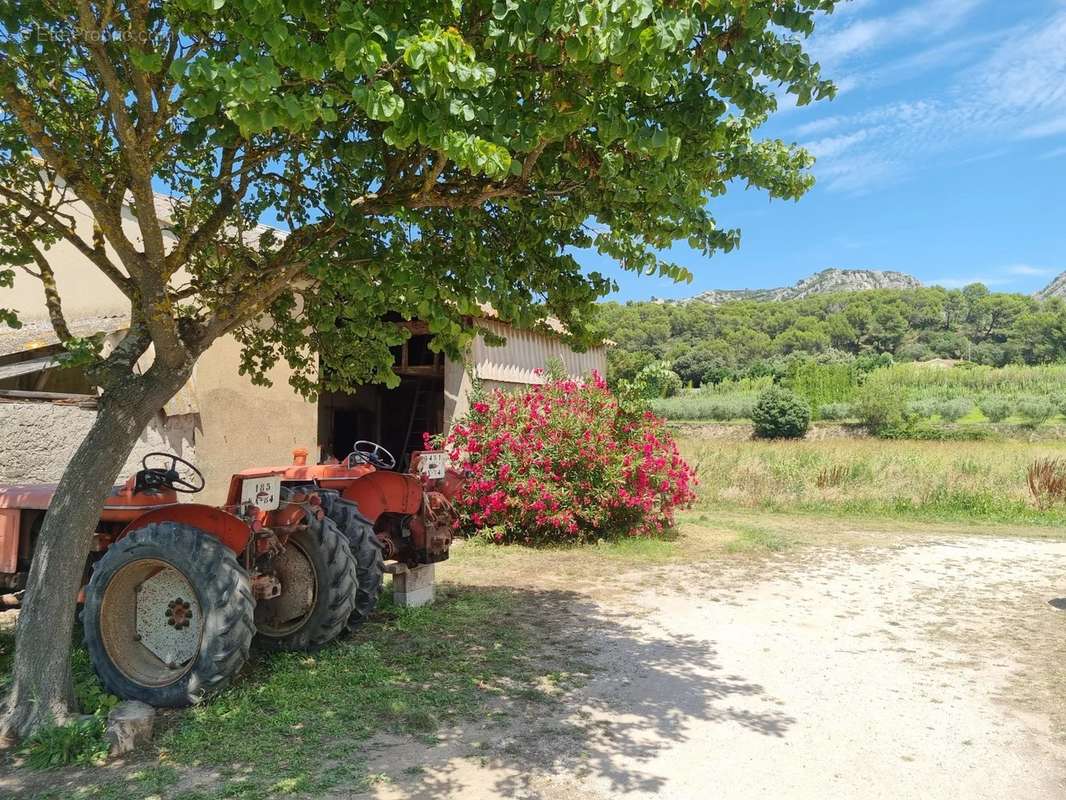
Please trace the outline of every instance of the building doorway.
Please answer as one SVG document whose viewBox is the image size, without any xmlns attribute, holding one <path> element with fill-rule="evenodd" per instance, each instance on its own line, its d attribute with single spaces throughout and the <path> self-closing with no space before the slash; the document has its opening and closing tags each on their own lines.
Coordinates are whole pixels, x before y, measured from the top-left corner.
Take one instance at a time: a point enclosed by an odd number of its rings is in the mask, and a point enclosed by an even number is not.
<svg viewBox="0 0 1066 800">
<path fill-rule="evenodd" d="M 381 444 L 396 457 L 398 469 L 407 469 L 412 451 L 423 449 L 423 433 L 438 434 L 444 430 L 444 355 L 431 352 L 428 347 L 430 337 L 424 323 L 414 322 L 397 323 L 412 329 L 412 335 L 404 344 L 394 349 L 394 369 L 401 379 L 400 385 L 393 389 L 380 385 L 364 386 L 352 393 L 322 393 L 318 406 L 318 440 L 320 444 L 320 461 L 342 460 L 350 454 L 356 441 L 367 440 Z"/>
</svg>

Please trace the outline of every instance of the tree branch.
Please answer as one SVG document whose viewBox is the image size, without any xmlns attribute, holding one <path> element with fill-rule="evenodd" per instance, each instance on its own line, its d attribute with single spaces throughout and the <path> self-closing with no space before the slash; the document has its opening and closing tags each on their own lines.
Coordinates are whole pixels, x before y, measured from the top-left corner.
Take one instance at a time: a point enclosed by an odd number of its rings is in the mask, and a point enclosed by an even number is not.
<svg viewBox="0 0 1066 800">
<path fill-rule="evenodd" d="M 255 269 L 236 270 L 227 283 L 229 290 L 223 294 L 234 294 L 233 301 L 221 303 L 216 311 L 204 322 L 200 348 L 200 352 L 215 339 L 231 331 L 247 320 L 249 316 L 263 309 L 279 295 L 311 263 L 308 258 L 298 259 L 294 255 L 308 243 L 313 241 L 320 250 L 327 251 L 343 240 L 347 232 L 329 231 L 332 226 L 332 221 L 326 224 L 315 224 L 304 227 L 288 238 L 285 243 L 271 258 L 271 264 L 265 266 L 252 263 L 262 271 L 253 290 L 242 290 L 242 278 L 251 274 Z"/>
<path fill-rule="evenodd" d="M 61 300 L 55 280 L 55 275 L 47 259 L 30 236 L 23 232 L 19 231 L 15 235 L 22 246 L 29 251 L 38 267 L 39 271 L 39 277 L 43 286 L 46 305 L 53 328 L 60 341 L 65 344 L 73 338 L 63 312 Z"/>
<path fill-rule="evenodd" d="M 122 83 L 104 45 L 105 35 L 94 16 L 88 0 L 78 0 L 79 24 L 88 52 L 105 89 L 116 136 L 122 146 L 122 152 L 129 171 L 129 186 L 136 204 L 136 216 L 144 247 L 144 254 L 149 262 L 160 268 L 166 255 L 160 223 L 154 207 L 154 191 L 151 186 L 152 166 L 147 157 L 147 149 L 139 137 L 125 105 L 128 90 Z M 133 73 L 140 72 L 134 67 L 130 67 Z"/>
<path fill-rule="evenodd" d="M 55 217 L 55 212 L 42 204 L 5 186 L 0 183 L 0 194 L 8 198 L 36 217 L 71 244 L 100 270 L 131 300 L 135 298 L 136 290 L 129 278 L 113 265 L 107 255 L 100 236 L 92 247 L 82 239 L 74 230 L 73 226 L 65 226 Z"/>
<path fill-rule="evenodd" d="M 31 102 L 17 87 L 15 74 L 8 65 L 4 56 L 0 53 L 0 92 L 5 102 L 15 115 L 30 142 L 47 164 L 52 167 L 63 180 L 72 187 L 77 195 L 89 208 L 127 269 L 133 274 L 139 271 L 142 265 L 141 255 L 126 236 L 122 228 L 120 208 L 112 207 L 94 184 L 87 179 L 82 169 L 61 150 L 46 131 Z"/>
</svg>

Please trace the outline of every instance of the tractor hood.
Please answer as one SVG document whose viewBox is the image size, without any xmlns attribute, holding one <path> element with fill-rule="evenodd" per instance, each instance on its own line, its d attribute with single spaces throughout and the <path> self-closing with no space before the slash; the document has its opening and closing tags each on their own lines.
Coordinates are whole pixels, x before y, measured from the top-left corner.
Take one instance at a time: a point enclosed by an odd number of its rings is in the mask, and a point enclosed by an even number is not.
<svg viewBox="0 0 1066 800">
<path fill-rule="evenodd" d="M 0 486 L 0 508 L 10 508 L 43 510 L 48 509 L 56 491 L 58 484 L 21 484 Z M 178 501 L 173 492 L 162 492 L 133 494 L 128 484 L 113 486 L 105 503 L 104 511 L 134 508 L 141 509 L 173 505 Z"/>
<path fill-rule="evenodd" d="M 0 486 L 0 508 L 39 509 L 48 509 L 58 484 L 19 484 L 17 485 Z"/>
</svg>

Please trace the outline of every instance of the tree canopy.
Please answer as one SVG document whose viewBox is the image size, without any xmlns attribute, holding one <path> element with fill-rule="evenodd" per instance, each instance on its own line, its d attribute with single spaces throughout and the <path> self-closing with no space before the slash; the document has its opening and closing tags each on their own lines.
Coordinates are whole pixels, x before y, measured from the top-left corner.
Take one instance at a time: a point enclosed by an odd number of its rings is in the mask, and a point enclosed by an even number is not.
<svg viewBox="0 0 1066 800">
<path fill-rule="evenodd" d="M 22 0 L 2 11 L 0 158 L 0 243 L 6 263 L 25 267 L 48 284 L 45 249 L 60 237 L 70 240 L 130 298 L 135 330 L 175 363 L 195 356 L 220 334 L 235 331 L 245 345 L 245 368 L 257 376 L 281 357 L 292 364 L 298 389 L 315 389 L 318 352 L 331 366 L 327 380 L 344 385 L 389 377 L 389 348 L 403 332 L 379 322 L 387 311 L 428 321 L 441 346 L 457 348 L 467 334 L 461 322 L 485 302 L 514 322 L 530 324 L 554 314 L 580 337 L 589 303 L 612 285 L 599 273 L 583 274 L 572 255 L 574 248 L 595 248 L 627 269 L 685 279 L 687 272 L 657 255 L 680 238 L 704 253 L 735 247 L 738 232 L 717 226 L 706 202 L 737 178 L 779 197 L 797 198 L 810 186 L 810 158 L 796 146 L 753 138 L 785 87 L 801 103 L 833 92 L 798 44 L 831 0 L 672 3 L 647 0 L 363 3 L 292 0 L 198 0 L 48 3 Z M 88 242 L 70 233 L 69 204 L 75 198 L 89 206 L 100 235 Z M 157 188 L 181 198 L 169 222 L 161 220 L 152 198 Z M 119 225 L 123 202 L 134 207 L 141 242 L 133 241 Z M 52 291 L 49 306 L 62 336 L 61 298 Z M 168 252 L 158 230 L 166 223 L 178 241 Z M 262 308 L 271 312 L 273 325 L 249 324 Z M 251 234 L 261 220 L 287 233 Z"/>
</svg>

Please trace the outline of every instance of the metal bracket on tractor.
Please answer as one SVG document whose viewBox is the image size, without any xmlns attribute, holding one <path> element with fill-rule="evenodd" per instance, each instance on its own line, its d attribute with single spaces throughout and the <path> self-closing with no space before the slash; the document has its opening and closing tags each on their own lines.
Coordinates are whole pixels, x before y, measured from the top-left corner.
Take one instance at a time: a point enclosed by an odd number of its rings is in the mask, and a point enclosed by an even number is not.
<svg viewBox="0 0 1066 800">
<path fill-rule="evenodd" d="M 344 462 L 308 465 L 306 449 L 294 450 L 292 464 L 248 469 L 231 476 L 226 502 L 220 506 L 178 502 L 178 494 L 202 491 L 204 478 L 192 463 L 171 454 L 149 453 L 136 474 L 112 491 L 97 527 L 94 549 L 86 565 L 82 618 L 89 657 L 105 688 L 118 696 L 161 706 L 186 705 L 225 685 L 246 661 L 253 636 L 274 649 L 314 650 L 363 622 L 376 607 L 388 561 L 399 586 L 409 586 L 408 574 L 429 580 L 429 590 L 413 600 L 432 596 L 432 564 L 448 558 L 456 515 L 451 503 L 460 481 L 440 453 L 414 453 L 410 474 L 394 473 L 395 458 L 379 445 L 361 441 Z M 56 489 L 54 485 L 0 487 L 0 591 L 6 600 L 20 598 L 37 536 Z"/>
</svg>

